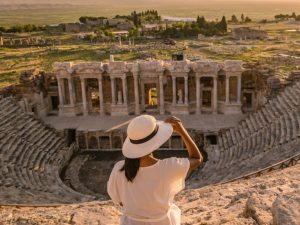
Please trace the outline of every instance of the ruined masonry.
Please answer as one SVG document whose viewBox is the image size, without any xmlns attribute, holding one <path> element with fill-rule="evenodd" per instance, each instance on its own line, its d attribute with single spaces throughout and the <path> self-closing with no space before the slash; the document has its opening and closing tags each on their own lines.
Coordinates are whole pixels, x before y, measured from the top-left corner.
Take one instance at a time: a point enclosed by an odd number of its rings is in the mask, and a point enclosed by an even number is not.
<svg viewBox="0 0 300 225">
<path fill-rule="evenodd" d="M 161 114 L 192 114 L 211 113 L 236 114 L 241 113 L 241 101 L 242 97 L 241 88 L 241 77 L 244 70 L 241 61 L 226 61 L 222 62 L 206 61 L 198 61 L 194 62 L 186 61 L 171 61 L 173 62 L 153 60 L 155 61 L 140 61 L 132 63 L 124 62 L 115 62 L 103 63 L 99 62 L 87 63 L 56 63 L 54 67 L 58 85 L 59 101 L 59 116 L 65 116 L 88 115 L 94 113 L 116 116 L 133 114 L 138 115 L 143 112 Z"/>
</svg>

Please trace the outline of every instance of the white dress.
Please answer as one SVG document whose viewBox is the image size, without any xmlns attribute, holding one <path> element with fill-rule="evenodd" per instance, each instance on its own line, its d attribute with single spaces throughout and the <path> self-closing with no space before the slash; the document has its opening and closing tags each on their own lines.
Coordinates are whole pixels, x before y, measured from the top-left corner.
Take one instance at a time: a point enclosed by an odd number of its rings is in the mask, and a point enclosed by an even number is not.
<svg viewBox="0 0 300 225">
<path fill-rule="evenodd" d="M 189 160 L 186 158 L 177 158 L 174 157 L 160 160 L 152 166 L 146 167 L 140 167 L 137 175 L 132 182 L 127 181 L 124 171 L 120 173 L 120 170 L 124 164 L 124 160 L 116 163 L 111 173 L 107 186 L 107 192 L 115 204 L 123 203 L 122 215 L 120 225 L 180 225 L 181 212 L 177 206 L 173 204 L 173 199 L 175 195 L 185 187 L 185 178 L 190 166 Z"/>
</svg>

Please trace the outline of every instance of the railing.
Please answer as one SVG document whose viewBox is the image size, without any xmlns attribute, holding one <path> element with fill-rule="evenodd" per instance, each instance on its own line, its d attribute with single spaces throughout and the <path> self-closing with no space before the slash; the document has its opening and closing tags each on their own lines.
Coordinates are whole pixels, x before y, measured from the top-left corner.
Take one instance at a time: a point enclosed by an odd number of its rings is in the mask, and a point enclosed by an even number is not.
<svg viewBox="0 0 300 225">
<path fill-rule="evenodd" d="M 289 158 L 279 162 L 270 166 L 254 172 L 238 177 L 224 182 L 220 182 L 212 185 L 226 184 L 239 180 L 245 179 L 249 179 L 254 177 L 258 177 L 262 175 L 270 172 L 276 170 L 284 169 L 297 164 L 300 160 L 300 153 L 297 154 Z"/>
</svg>

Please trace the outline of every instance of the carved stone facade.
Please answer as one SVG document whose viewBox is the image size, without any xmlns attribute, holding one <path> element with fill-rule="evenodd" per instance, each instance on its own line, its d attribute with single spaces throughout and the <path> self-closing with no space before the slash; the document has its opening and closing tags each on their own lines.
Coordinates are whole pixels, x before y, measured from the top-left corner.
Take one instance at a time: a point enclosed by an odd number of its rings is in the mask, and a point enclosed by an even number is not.
<svg viewBox="0 0 300 225">
<path fill-rule="evenodd" d="M 241 79 L 244 69 L 242 66 L 242 61 L 228 60 L 223 62 L 209 61 L 164 61 L 155 60 L 151 61 L 123 62 L 124 61 L 106 63 L 96 62 L 75 63 L 69 62 L 55 64 L 55 74 L 57 78 L 59 101 L 59 116 L 70 116 L 95 114 L 116 116 L 121 115 L 127 115 L 144 113 L 161 114 L 187 114 L 216 113 L 230 114 L 241 113 L 241 102 L 242 98 L 241 93 Z"/>
</svg>

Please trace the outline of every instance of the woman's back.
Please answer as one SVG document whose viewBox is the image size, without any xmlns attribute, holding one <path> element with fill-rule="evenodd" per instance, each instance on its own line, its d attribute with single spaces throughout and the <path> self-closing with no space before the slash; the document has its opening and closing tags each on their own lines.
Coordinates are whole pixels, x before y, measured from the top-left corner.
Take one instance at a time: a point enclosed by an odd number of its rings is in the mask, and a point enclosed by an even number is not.
<svg viewBox="0 0 300 225">
<path fill-rule="evenodd" d="M 126 179 L 124 172 L 119 170 L 124 166 L 124 161 L 120 161 L 115 165 L 108 183 L 108 192 L 112 199 L 116 203 L 122 203 L 123 207 L 123 213 L 130 218 L 138 219 L 147 221 L 148 217 L 153 221 L 158 220 L 166 216 L 171 206 L 175 194 L 184 188 L 184 180 L 189 169 L 190 165 L 189 160 L 185 158 L 176 158 L 175 157 L 157 161 L 154 165 L 146 167 L 141 167 L 132 183 Z"/>
<path fill-rule="evenodd" d="M 121 225 L 180 225 L 180 219 L 181 213 L 179 208 L 173 204 L 173 199 L 176 194 L 183 189 L 185 185 L 184 181 L 189 170 L 195 169 L 202 163 L 202 156 L 197 146 L 191 138 L 179 119 L 173 116 L 168 118 L 164 121 L 157 121 L 153 116 L 147 115 L 142 115 L 133 119 L 129 124 L 127 130 L 127 137 L 121 150 L 126 159 L 117 163 L 114 167 L 108 182 L 108 193 L 114 202 L 122 206 Z M 176 158 L 174 157 L 162 160 L 159 160 L 152 156 L 152 152 L 160 148 L 172 135 L 175 130 L 182 138 L 188 152 L 189 158 Z"/>
</svg>

